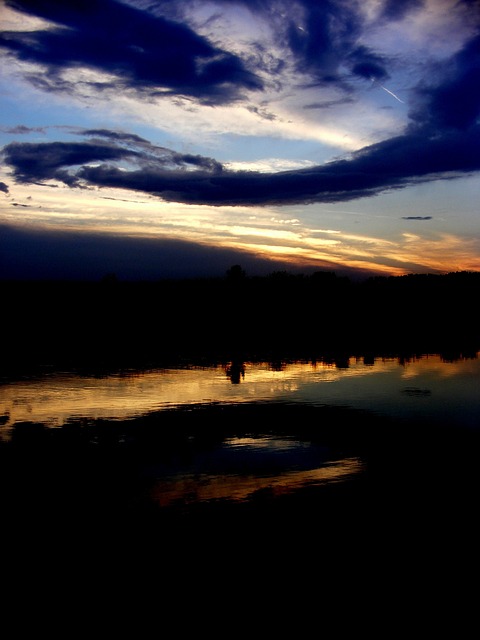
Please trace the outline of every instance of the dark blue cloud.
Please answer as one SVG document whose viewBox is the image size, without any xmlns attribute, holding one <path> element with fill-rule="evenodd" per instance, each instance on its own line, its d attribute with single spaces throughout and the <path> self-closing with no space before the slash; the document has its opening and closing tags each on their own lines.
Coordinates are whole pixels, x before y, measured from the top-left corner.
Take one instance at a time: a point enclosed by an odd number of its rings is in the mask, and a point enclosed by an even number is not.
<svg viewBox="0 0 480 640">
<path fill-rule="evenodd" d="M 297 71 L 311 75 L 312 83 L 329 86 L 333 85 L 348 92 L 352 90 L 349 80 L 351 75 L 366 78 L 384 79 L 388 76 L 387 61 L 365 45 L 358 46 L 358 40 L 362 32 L 363 20 L 358 10 L 358 5 L 354 2 L 339 2 L 335 0 L 324 0 L 320 2 L 313 0 L 303 0 L 297 4 L 302 8 L 300 20 L 298 14 L 289 17 L 287 13 L 282 14 L 285 22 L 285 42 L 287 51 L 293 56 Z M 246 4 L 258 10 L 258 4 L 271 8 L 279 3 L 251 3 L 246 0 Z"/>
<path fill-rule="evenodd" d="M 390 61 L 365 45 L 358 45 L 364 26 L 364 19 L 355 0 L 321 0 L 299 0 L 293 4 L 286 1 L 254 0 L 216 0 L 219 5 L 243 4 L 253 12 L 262 14 L 275 25 L 277 47 L 283 43 L 286 57 L 291 57 L 297 71 L 310 75 L 313 84 L 336 87 L 347 92 L 352 92 L 351 78 L 357 76 L 363 78 L 381 80 L 389 77 L 388 67 Z M 403 6 L 402 10 L 397 11 L 396 17 L 400 18 L 421 3 L 421 0 L 411 0 L 407 2 L 386 2 L 380 21 L 389 15 L 393 16 L 395 6 Z"/>
<path fill-rule="evenodd" d="M 28 127 L 24 125 L 18 125 L 13 127 L 1 127 L 0 130 L 5 132 L 9 134 L 20 135 L 34 133 L 45 133 L 45 127 Z"/>
<path fill-rule="evenodd" d="M 133 157 L 143 166 L 152 165 L 156 167 L 161 166 L 171 168 L 198 168 L 214 172 L 219 172 L 223 170 L 222 164 L 211 158 L 204 156 L 185 153 L 179 153 L 165 147 L 154 145 L 145 139 L 135 134 L 131 134 L 127 132 L 104 129 L 86 129 L 82 131 L 78 131 L 79 135 L 93 137 L 93 140 L 89 144 L 94 147 L 96 138 L 105 139 L 109 140 L 116 144 L 124 146 L 125 149 L 124 158 Z M 102 142 L 99 147 L 103 147 Z"/>
<path fill-rule="evenodd" d="M 409 13 L 423 7 L 425 3 L 425 0 L 384 0 L 384 1 L 381 13 L 381 18 L 389 20 L 398 20 L 404 18 Z"/>
<path fill-rule="evenodd" d="M 414 100 L 415 104 L 410 115 L 414 125 L 434 131 L 443 131 L 447 129 L 457 129 L 466 130 L 477 123 L 480 113 L 480 34 L 470 40 L 462 49 L 449 60 L 444 62 L 441 69 L 432 74 L 436 78 L 436 82 L 422 82 L 416 89 Z"/>
<path fill-rule="evenodd" d="M 149 141 L 137 135 L 126 132 L 103 129 L 86 129 L 78 132 L 81 135 L 85 136 L 105 138 L 116 141 L 127 143 L 150 145 Z"/>
<path fill-rule="evenodd" d="M 55 142 L 49 143 L 23 143 L 13 142 L 4 147 L 5 162 L 13 167 L 15 179 L 20 182 L 37 182 L 52 179 L 57 179 L 71 186 L 78 186 L 78 181 L 72 173 L 67 172 L 65 168 L 77 165 L 82 165 L 87 162 L 107 160 L 118 160 L 125 157 L 126 151 L 122 148 L 104 144 Z"/>
<path fill-rule="evenodd" d="M 7 5 L 21 12 L 49 20 L 54 26 L 21 32 L 3 32 L 0 36 L 0 46 L 19 60 L 41 64 L 47 73 L 28 75 L 30 81 L 44 91 L 75 91 L 75 86 L 61 73 L 70 68 L 84 67 L 112 74 L 114 79 L 90 83 L 98 89 L 133 89 L 150 97 L 176 95 L 192 98 L 207 104 L 222 104 L 244 98 L 246 91 L 263 89 L 264 83 L 258 72 L 267 73 L 273 81 L 288 59 L 298 72 L 309 75 L 313 84 L 335 86 L 348 92 L 353 90 L 350 81 L 353 77 L 387 79 L 389 61 L 364 45 L 357 45 L 364 24 L 356 2 L 331 0 L 298 0 L 292 13 L 290 3 L 261 0 L 215 0 L 217 5 L 244 5 L 274 25 L 277 46 L 283 49 L 284 57 L 273 60 L 270 52 L 265 52 L 263 43 L 253 43 L 248 61 L 231 52 L 221 49 L 186 25 L 185 13 L 192 3 L 155 2 L 150 11 L 114 0 L 93 0 L 89 2 L 73 3 L 60 0 L 7 0 Z"/>
<path fill-rule="evenodd" d="M 356 78 L 384 80 L 390 77 L 391 60 L 368 46 L 362 38 L 365 19 L 356 0 L 298 0 L 293 4 L 284 0 L 212 0 L 213 6 L 243 5 L 272 24 L 276 34 L 276 46 L 282 50 L 282 55 L 274 60 L 262 43 L 252 43 L 250 56 L 243 59 L 236 53 L 222 49 L 187 25 L 187 13 L 193 1 L 186 0 L 181 3 L 158 0 L 147 9 L 144 3 L 136 6 L 115 0 L 92 0 L 88 2 L 65 2 L 61 0 L 7 0 L 6 5 L 20 12 L 45 19 L 52 23 L 49 27 L 25 31 L 1 32 L 0 47 L 19 60 L 40 64 L 46 73 L 28 75 L 31 82 L 44 91 L 75 91 L 76 85 L 61 72 L 69 69 L 86 68 L 110 74 L 103 80 L 81 82 L 93 84 L 96 89 L 134 90 L 149 97 L 182 96 L 208 104 L 222 104 L 245 98 L 249 90 L 260 91 L 265 87 L 260 75 L 267 72 L 272 82 L 281 81 L 279 73 L 287 62 L 304 75 L 301 81 L 320 86 L 334 86 L 347 94 L 354 91 Z M 385 0 L 379 6 L 378 26 L 400 19 L 422 7 L 424 0 Z M 476 12 L 475 0 L 458 0 Z M 452 90 L 463 91 L 463 83 L 456 87 L 452 77 Z M 472 96 L 465 91 L 459 98 L 472 101 Z M 460 71 L 464 70 L 463 61 L 458 59 Z M 439 96 L 439 103 L 443 104 L 443 96 Z"/>
<path fill-rule="evenodd" d="M 389 75 L 386 69 L 388 62 L 381 56 L 372 52 L 364 46 L 359 46 L 352 51 L 348 57 L 352 65 L 352 71 L 355 75 L 365 79 L 385 80 Z"/>
<path fill-rule="evenodd" d="M 8 194 L 9 192 L 9 188 L 7 184 L 3 182 L 0 182 L 0 191 L 5 193 Z"/>
<path fill-rule="evenodd" d="M 301 72 L 309 72 L 318 80 L 322 82 L 333 82 L 339 80 L 339 66 L 354 46 L 355 36 L 358 35 L 360 26 L 357 15 L 346 4 L 325 0 L 325 2 L 304 2 L 305 20 L 300 24 L 295 20 L 291 20 L 288 30 L 288 41 L 291 51 L 296 55 L 297 67 Z M 336 30 L 331 27 L 334 23 L 338 25 Z"/>
<path fill-rule="evenodd" d="M 432 74 L 426 66 L 428 81 L 420 83 L 413 89 L 409 125 L 399 135 L 357 151 L 350 158 L 300 170 L 272 173 L 229 171 L 213 158 L 181 153 L 154 145 L 137 135 L 106 129 L 92 129 L 78 132 L 90 140 L 81 142 L 12 143 L 3 148 L 5 163 L 12 168 L 14 179 L 24 182 L 43 182 L 53 178 L 73 187 L 116 187 L 153 194 L 167 201 L 215 205 L 285 204 L 341 201 L 372 195 L 444 176 L 453 177 L 480 171 L 480 38 L 477 34 Z M 177 22 L 110 0 L 96 0 L 89 3 L 65 3 L 54 0 L 11 0 L 10 5 L 51 20 L 58 26 L 50 30 L 6 35 L 7 46 L 20 57 L 42 59 L 53 68 L 64 65 L 87 64 L 119 73 L 125 63 L 125 82 L 137 87 L 155 86 L 147 66 L 135 63 L 138 46 L 151 62 L 157 54 L 160 58 L 160 72 L 168 48 L 182 44 L 183 51 L 173 63 L 171 90 L 181 92 L 185 78 L 191 79 L 190 89 L 204 96 L 224 86 L 215 73 L 200 78 L 210 64 L 231 59 L 188 28 Z M 388 75 L 388 60 L 358 42 L 362 24 L 356 2 L 345 2 L 302 0 L 302 14 L 282 13 L 283 29 L 279 29 L 279 42 L 283 38 L 299 69 L 309 73 L 316 83 L 343 82 L 341 66 L 349 68 L 350 77 L 380 80 Z M 386 20 L 389 15 L 399 18 L 420 5 L 412 0 L 398 13 L 391 2 L 384 2 L 380 20 Z M 285 5 L 259 0 L 243 2 L 254 11 L 273 16 L 274 9 Z M 232 95 L 230 90 L 248 87 L 247 76 L 234 74 L 222 99 Z M 196 65 L 193 77 L 182 68 L 183 60 L 186 66 L 203 61 L 203 72 Z M 67 35 L 73 37 L 73 48 L 66 42 Z M 65 49 L 63 55 L 57 36 Z"/>
<path fill-rule="evenodd" d="M 374 195 L 393 188 L 400 188 L 446 175 L 457 176 L 480 170 L 480 125 L 465 131 L 451 130 L 430 137 L 426 132 L 417 130 L 369 146 L 353 154 L 351 158 L 304 169 L 274 173 L 222 170 L 220 165 L 208 157 L 183 155 L 161 148 L 157 155 L 112 144 L 102 145 L 96 142 L 72 143 L 11 143 L 4 148 L 5 163 L 13 169 L 14 178 L 23 182 L 56 179 L 72 186 L 114 187 L 153 194 L 167 201 L 215 205 L 285 204 L 342 201 Z M 129 160 L 130 168 L 116 166 L 114 160 Z M 104 159 L 111 162 L 89 164 Z"/>
<path fill-rule="evenodd" d="M 72 187 L 88 186 L 85 180 L 85 175 L 91 167 L 89 163 L 109 160 L 109 165 L 99 165 L 113 167 L 115 162 L 121 162 L 125 174 L 125 163 L 142 167 L 141 171 L 149 172 L 153 166 L 156 171 L 165 171 L 174 175 L 174 169 L 184 173 L 189 169 L 205 170 L 212 174 L 222 172 L 222 165 L 213 159 L 204 156 L 179 153 L 166 148 L 153 145 L 137 135 L 102 129 L 80 131 L 82 135 L 95 136 L 91 141 L 83 142 L 24 143 L 13 142 L 3 147 L 3 155 L 5 163 L 13 168 L 13 175 L 18 182 L 35 183 L 51 180 L 58 180 Z M 102 142 L 103 137 L 108 142 Z"/>
<path fill-rule="evenodd" d="M 53 27 L 23 32 L 3 32 L 0 38 L 0 46 L 20 60 L 43 65 L 47 72 L 42 78 L 32 78 L 46 90 L 74 90 L 59 73 L 68 68 L 85 67 L 113 74 L 116 78 L 111 86 L 133 89 L 153 95 L 178 95 L 189 96 L 208 103 L 219 103 L 234 100 L 246 90 L 257 90 L 263 88 L 260 79 L 246 68 L 243 62 L 235 55 L 217 48 L 185 25 L 124 4 L 115 0 L 92 0 L 88 2 L 65 2 L 61 0 L 8 0 L 6 5 L 16 10 L 54 22 Z"/>
</svg>

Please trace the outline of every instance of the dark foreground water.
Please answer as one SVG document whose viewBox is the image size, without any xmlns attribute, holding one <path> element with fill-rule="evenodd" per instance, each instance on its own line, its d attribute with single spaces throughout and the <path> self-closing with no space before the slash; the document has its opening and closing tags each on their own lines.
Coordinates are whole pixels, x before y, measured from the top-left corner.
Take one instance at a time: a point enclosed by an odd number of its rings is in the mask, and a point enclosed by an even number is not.
<svg viewBox="0 0 480 640">
<path fill-rule="evenodd" d="M 339 363 L 228 363 L 216 366 L 120 372 L 98 375 L 49 371 L 31 378 L 3 379 L 0 397 L 3 415 L 0 445 L 0 512 L 4 587 L 20 601 L 26 592 L 53 603 L 80 589 L 84 609 L 114 600 L 117 623 L 140 592 L 162 619 L 181 603 L 184 610 L 177 623 L 186 624 L 193 600 L 218 611 L 230 593 L 231 605 L 244 611 L 274 597 L 276 624 L 295 604 L 309 602 L 318 616 L 329 616 L 326 595 L 337 604 L 368 601 L 362 615 L 379 621 L 379 607 L 402 612 L 401 620 L 415 609 L 425 612 L 426 602 L 435 593 L 438 620 L 440 599 L 465 590 L 465 597 L 474 596 L 480 541 L 478 510 L 480 491 L 480 381 L 478 357 L 447 360 L 431 354 L 405 362 L 397 358 L 353 359 Z"/>
</svg>

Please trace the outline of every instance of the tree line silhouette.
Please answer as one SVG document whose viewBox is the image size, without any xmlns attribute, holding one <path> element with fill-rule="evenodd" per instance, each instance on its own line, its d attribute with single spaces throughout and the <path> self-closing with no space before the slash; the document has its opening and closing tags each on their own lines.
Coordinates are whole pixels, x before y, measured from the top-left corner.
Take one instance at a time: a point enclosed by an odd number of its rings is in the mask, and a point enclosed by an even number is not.
<svg viewBox="0 0 480 640">
<path fill-rule="evenodd" d="M 27 281 L 0 281 L 3 304 L 4 343 L 1 367 L 6 371 L 37 366 L 95 367 L 100 366 L 155 366 L 163 363 L 212 362 L 226 360 L 334 359 L 338 361 L 356 355 L 363 356 L 438 353 L 447 358 L 476 354 L 480 345 L 480 333 L 477 307 L 480 291 L 480 272 L 461 272 L 372 277 L 358 282 L 325 270 L 308 275 L 277 271 L 265 276 L 249 276 L 239 264 L 226 270 L 225 277 L 131 282 L 118 280 L 112 273 L 97 282 Z"/>
</svg>

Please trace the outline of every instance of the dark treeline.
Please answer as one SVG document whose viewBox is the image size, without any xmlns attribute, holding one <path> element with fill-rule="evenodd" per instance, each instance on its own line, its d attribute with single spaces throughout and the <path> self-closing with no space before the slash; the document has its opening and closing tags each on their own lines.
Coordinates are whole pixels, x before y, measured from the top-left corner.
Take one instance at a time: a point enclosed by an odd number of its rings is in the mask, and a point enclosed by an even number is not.
<svg viewBox="0 0 480 640">
<path fill-rule="evenodd" d="M 2 369 L 22 371 L 37 366 L 82 367 L 129 367 L 239 360 L 331 360 L 338 363 L 352 356 L 407 356 L 438 352 L 447 359 L 474 355 L 480 346 L 480 329 L 477 303 L 480 296 L 480 272 L 376 277 L 357 282 L 330 272 L 317 272 L 306 276 L 277 271 L 267 276 L 248 276 L 238 264 L 226 271 L 225 277 L 145 282 L 120 282 L 112 274 L 97 282 L 25 281 L 1 282 L 3 337 Z"/>
</svg>

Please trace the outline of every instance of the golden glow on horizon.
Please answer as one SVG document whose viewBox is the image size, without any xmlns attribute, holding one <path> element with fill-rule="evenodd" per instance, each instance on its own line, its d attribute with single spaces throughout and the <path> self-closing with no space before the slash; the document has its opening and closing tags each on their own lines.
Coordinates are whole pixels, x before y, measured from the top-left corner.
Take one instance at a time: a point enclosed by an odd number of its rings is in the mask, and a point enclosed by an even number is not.
<svg viewBox="0 0 480 640">
<path fill-rule="evenodd" d="M 81 231 L 160 239 L 166 238 L 247 251 L 266 258 L 282 259 L 297 266 L 314 267 L 328 263 L 329 268 L 344 267 L 365 269 L 392 275 L 400 275 L 413 272 L 435 271 L 439 272 L 480 270 L 480 238 L 471 235 L 466 237 L 452 233 L 428 231 L 427 235 L 403 231 L 398 233 L 394 239 L 342 230 L 342 222 L 337 220 L 339 228 L 311 228 L 301 220 L 301 212 L 297 210 L 295 218 L 280 215 L 277 207 L 217 207 L 168 203 L 141 193 L 132 193 L 119 189 L 71 189 L 62 185 L 52 186 L 12 184 L 6 171 L 0 173 L 0 179 L 10 185 L 10 194 L 0 194 L 0 221 L 26 230 Z M 345 225 L 350 223 L 350 217 L 346 214 Z M 241 218 L 249 224 L 238 224 Z"/>
<path fill-rule="evenodd" d="M 385 252 L 386 257 L 407 264 L 416 265 L 422 265 L 425 269 L 435 271 L 480 271 L 480 257 L 479 253 L 480 243 L 478 238 L 468 238 L 456 236 L 452 234 L 440 233 L 437 237 L 431 236 L 424 238 L 415 234 L 403 234 L 406 242 L 402 247 L 401 243 L 395 250 Z M 446 267 L 446 255 L 449 259 Z"/>
<path fill-rule="evenodd" d="M 264 238 L 271 238 L 277 240 L 290 240 L 295 242 L 299 241 L 300 236 L 299 234 L 288 230 L 280 229 L 281 230 L 250 227 L 245 227 L 234 225 L 229 231 L 232 235 L 243 236 L 256 236 Z"/>
</svg>

